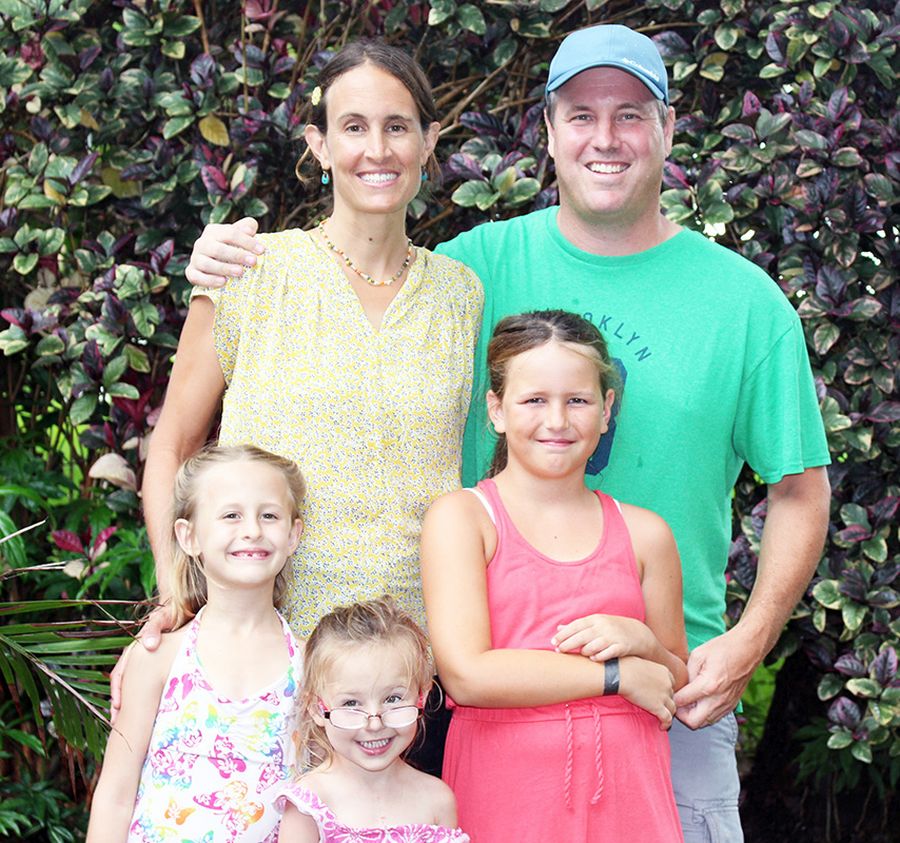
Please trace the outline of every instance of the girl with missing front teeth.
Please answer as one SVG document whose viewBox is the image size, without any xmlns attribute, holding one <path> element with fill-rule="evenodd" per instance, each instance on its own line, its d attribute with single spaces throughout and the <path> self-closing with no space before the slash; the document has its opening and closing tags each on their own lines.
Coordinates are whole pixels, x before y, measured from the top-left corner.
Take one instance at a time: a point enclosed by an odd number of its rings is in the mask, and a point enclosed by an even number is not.
<svg viewBox="0 0 900 843">
<path fill-rule="evenodd" d="M 302 668 L 302 650 L 273 604 L 283 588 L 288 560 L 303 530 L 299 510 L 306 484 L 296 463 L 251 446 L 213 447 L 194 455 L 179 471 L 174 486 L 174 536 L 177 540 L 170 581 L 176 630 L 165 635 L 159 647 L 151 653 L 136 643 L 127 664 L 122 711 L 110 735 L 91 811 L 87 843 L 156 843 L 163 840 L 212 840 L 236 843 L 275 843 L 280 815 L 274 804 L 281 783 L 293 775 L 296 704 Z"/>
</svg>

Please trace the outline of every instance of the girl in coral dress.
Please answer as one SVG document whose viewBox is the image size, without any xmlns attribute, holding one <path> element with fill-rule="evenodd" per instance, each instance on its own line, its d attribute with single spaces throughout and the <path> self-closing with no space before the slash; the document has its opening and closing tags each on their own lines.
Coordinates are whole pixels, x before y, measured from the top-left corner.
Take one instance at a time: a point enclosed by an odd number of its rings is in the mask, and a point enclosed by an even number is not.
<svg viewBox="0 0 900 843">
<path fill-rule="evenodd" d="M 168 582 L 177 624 L 154 652 L 136 645 L 127 663 L 122 710 L 110 736 L 92 808 L 87 840 L 91 843 L 131 841 L 149 843 L 177 840 L 259 843 L 276 840 L 279 815 L 273 802 L 283 781 L 293 775 L 296 698 L 302 671 L 301 649 L 272 603 L 284 584 L 284 569 L 303 529 L 298 510 L 306 488 L 297 463 L 250 446 L 215 447 L 198 453 L 182 465 L 175 482 L 174 528 L 178 544 Z"/>
<path fill-rule="evenodd" d="M 475 843 L 519 841 L 624 841 L 666 843 L 683 840 L 670 780 L 667 731 L 675 709 L 673 691 L 685 683 L 687 647 L 683 617 L 679 558 L 671 532 L 658 516 L 586 488 L 584 470 L 609 422 L 617 381 L 602 336 L 590 322 L 561 310 L 507 317 L 498 324 L 488 349 L 491 389 L 487 396 L 489 416 L 500 438 L 490 479 L 438 499 L 425 518 L 422 541 L 422 575 L 430 635 L 440 678 L 455 705 L 444 757 L 444 777 L 457 794 L 460 821 Z"/>
</svg>

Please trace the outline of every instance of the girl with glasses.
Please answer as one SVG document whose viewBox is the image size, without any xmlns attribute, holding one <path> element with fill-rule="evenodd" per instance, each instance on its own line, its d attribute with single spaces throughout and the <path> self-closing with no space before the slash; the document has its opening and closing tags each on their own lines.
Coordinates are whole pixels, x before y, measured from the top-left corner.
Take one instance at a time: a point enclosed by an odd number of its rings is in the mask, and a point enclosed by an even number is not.
<svg viewBox="0 0 900 843">
<path fill-rule="evenodd" d="M 432 682 L 433 670 L 425 636 L 409 615 L 399 609 L 392 599 L 387 597 L 336 609 L 321 619 L 306 645 L 299 742 L 313 769 L 285 789 L 277 804 L 284 810 L 279 840 L 294 843 L 310 843 L 364 839 L 368 842 L 401 840 L 419 843 L 467 843 L 469 837 L 456 827 L 456 801 L 448 785 L 411 767 L 403 758 L 416 737 L 420 715 Z"/>
</svg>

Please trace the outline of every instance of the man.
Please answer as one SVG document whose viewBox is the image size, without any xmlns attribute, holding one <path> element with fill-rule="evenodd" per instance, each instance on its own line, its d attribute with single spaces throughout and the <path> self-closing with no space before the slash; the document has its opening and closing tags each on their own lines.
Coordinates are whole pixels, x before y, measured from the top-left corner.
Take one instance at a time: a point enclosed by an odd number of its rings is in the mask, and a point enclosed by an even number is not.
<svg viewBox="0 0 900 843">
<path fill-rule="evenodd" d="M 486 391 L 485 352 L 493 325 L 506 314 L 545 308 L 566 308 L 591 318 L 605 334 L 625 381 L 621 411 L 589 464 L 588 484 L 663 515 L 675 533 L 683 563 L 690 682 L 677 693 L 678 719 L 671 731 L 673 781 L 686 841 L 741 841 L 737 807 L 739 787 L 734 751 L 737 729 L 733 712 L 753 672 L 773 645 L 814 570 L 824 541 L 830 492 L 825 470 L 829 457 L 799 320 L 780 290 L 760 269 L 740 256 L 672 223 L 661 214 L 659 199 L 664 162 L 671 148 L 675 116 L 669 102 L 665 67 L 652 40 L 623 26 L 608 25 L 577 31 L 564 40 L 550 66 L 545 111 L 550 154 L 555 159 L 560 206 L 473 228 L 438 249 L 472 266 L 486 287 L 484 322 L 476 360 L 477 386 L 466 433 L 464 481 L 471 486 L 482 474 L 493 446 L 481 400 Z M 745 460 L 768 485 L 768 505 L 756 584 L 740 622 L 724 632 L 724 573 L 730 537 L 732 488 Z M 254 223 L 243 222 L 205 236 L 205 248 L 197 247 L 188 279 L 201 282 L 250 256 L 209 240 L 253 250 Z M 198 252 L 218 260 L 197 268 Z"/>
</svg>

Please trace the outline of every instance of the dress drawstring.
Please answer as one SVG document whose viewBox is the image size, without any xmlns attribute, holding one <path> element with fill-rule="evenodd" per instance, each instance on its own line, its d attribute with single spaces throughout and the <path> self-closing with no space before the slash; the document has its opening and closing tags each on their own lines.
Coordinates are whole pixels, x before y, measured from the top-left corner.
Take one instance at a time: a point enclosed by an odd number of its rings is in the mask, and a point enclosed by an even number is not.
<svg viewBox="0 0 900 843">
<path fill-rule="evenodd" d="M 597 782 L 597 786 L 590 800 L 590 805 L 596 805 L 599 801 L 603 792 L 604 779 L 602 763 L 602 733 L 601 714 L 596 706 L 591 702 L 590 706 L 594 729 L 594 764 Z M 564 787 L 565 803 L 568 808 L 572 808 L 572 795 L 571 791 L 574 762 L 574 744 L 573 725 L 570 704 L 565 703 L 566 757 L 564 779 Z"/>
</svg>

